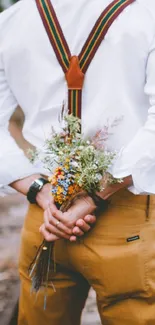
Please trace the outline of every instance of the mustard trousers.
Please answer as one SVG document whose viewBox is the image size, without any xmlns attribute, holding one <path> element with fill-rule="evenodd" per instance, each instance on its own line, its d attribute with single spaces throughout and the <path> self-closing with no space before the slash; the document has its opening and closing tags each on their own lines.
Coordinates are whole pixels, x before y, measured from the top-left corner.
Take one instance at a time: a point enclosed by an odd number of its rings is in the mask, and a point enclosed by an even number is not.
<svg viewBox="0 0 155 325">
<path fill-rule="evenodd" d="M 124 190 L 113 196 L 108 208 L 98 217 L 97 222 L 91 231 L 75 243 L 71 243 L 65 240 L 60 240 L 56 242 L 55 251 L 57 266 L 57 273 L 50 278 L 56 288 L 55 294 L 49 280 L 47 304 L 46 310 L 43 309 L 44 297 L 44 290 L 41 290 L 37 295 L 31 292 L 31 281 L 28 274 L 28 268 L 34 257 L 37 249 L 42 241 L 42 237 L 38 230 L 43 221 L 43 212 L 39 207 L 31 205 L 27 214 L 22 232 L 21 252 L 20 254 L 19 269 L 21 281 L 21 290 L 18 325 L 80 325 L 81 314 L 87 297 L 90 286 L 92 286 L 96 292 L 98 308 L 103 325 L 155 325 L 155 196 L 150 196 L 150 205 L 147 196 L 135 196 L 126 190 Z"/>
</svg>

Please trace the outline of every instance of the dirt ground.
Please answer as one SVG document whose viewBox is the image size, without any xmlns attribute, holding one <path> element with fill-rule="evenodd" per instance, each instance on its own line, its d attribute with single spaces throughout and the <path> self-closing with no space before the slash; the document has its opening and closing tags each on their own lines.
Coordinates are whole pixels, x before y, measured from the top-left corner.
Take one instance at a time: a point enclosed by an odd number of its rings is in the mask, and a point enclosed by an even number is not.
<svg viewBox="0 0 155 325">
<path fill-rule="evenodd" d="M 19 287 L 18 273 L 17 271 L 18 255 L 20 239 L 20 234 L 23 221 L 27 206 L 26 199 L 19 195 L 14 195 L 4 198 L 0 198 L 0 263 L 0 325 L 8 325 L 8 322 L 11 316 L 12 310 L 15 306 L 17 299 L 18 301 Z M 95 300 L 95 293 L 91 291 L 85 308 L 82 319 L 82 325 L 100 325 L 100 323 Z"/>
</svg>

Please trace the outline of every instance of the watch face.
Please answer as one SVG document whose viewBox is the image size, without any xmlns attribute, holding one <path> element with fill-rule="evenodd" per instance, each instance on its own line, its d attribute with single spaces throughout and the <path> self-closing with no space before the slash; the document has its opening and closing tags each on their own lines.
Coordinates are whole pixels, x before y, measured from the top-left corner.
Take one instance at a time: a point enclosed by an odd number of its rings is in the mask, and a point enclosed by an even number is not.
<svg viewBox="0 0 155 325">
<path fill-rule="evenodd" d="M 36 189 L 40 190 L 42 188 L 43 184 L 43 182 L 39 179 L 35 181 L 33 185 L 34 185 Z"/>
</svg>

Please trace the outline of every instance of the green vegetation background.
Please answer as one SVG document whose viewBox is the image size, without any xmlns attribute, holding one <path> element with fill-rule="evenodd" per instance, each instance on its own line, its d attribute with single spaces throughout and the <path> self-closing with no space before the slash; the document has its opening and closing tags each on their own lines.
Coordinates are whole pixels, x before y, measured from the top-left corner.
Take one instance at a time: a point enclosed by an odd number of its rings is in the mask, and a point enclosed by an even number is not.
<svg viewBox="0 0 155 325">
<path fill-rule="evenodd" d="M 2 2 L 5 2 L 1 0 L 0 1 L 0 10 L 1 12 L 4 8 Z M 14 3 L 18 1 L 19 0 L 10 0 L 10 3 L 14 4 Z"/>
</svg>

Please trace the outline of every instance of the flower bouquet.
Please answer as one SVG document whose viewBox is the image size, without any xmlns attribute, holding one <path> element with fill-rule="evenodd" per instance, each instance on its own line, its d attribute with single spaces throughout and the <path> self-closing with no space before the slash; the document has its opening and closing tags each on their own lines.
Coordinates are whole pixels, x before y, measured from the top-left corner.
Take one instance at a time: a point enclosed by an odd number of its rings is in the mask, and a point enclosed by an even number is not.
<svg viewBox="0 0 155 325">
<path fill-rule="evenodd" d="M 86 139 L 84 137 L 81 133 L 81 120 L 78 118 L 71 115 L 64 116 L 64 125 L 60 133 L 55 132 L 54 127 L 50 138 L 45 141 L 44 152 L 42 160 L 45 168 L 49 170 L 51 174 L 49 181 L 51 184 L 51 193 L 57 206 L 62 212 L 67 211 L 77 197 L 83 197 L 87 195 L 94 196 L 96 192 L 102 191 L 105 183 L 108 184 L 119 182 L 108 173 L 108 170 L 116 154 L 105 149 L 105 138 L 104 130 L 101 130 L 95 134 L 92 138 Z M 42 286 L 47 287 L 50 272 L 55 271 L 54 259 L 53 256 L 54 242 L 48 242 L 44 240 L 38 250 L 34 260 L 30 267 L 30 276 L 32 280 L 32 289 L 37 293 Z M 41 152 L 35 151 L 31 152 L 31 160 L 33 161 L 42 154 Z M 53 172 L 53 164 L 56 163 L 57 166 Z M 55 290 L 54 285 L 53 288 Z"/>
</svg>

